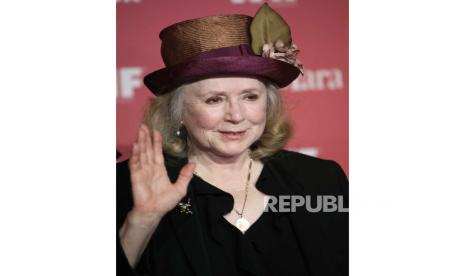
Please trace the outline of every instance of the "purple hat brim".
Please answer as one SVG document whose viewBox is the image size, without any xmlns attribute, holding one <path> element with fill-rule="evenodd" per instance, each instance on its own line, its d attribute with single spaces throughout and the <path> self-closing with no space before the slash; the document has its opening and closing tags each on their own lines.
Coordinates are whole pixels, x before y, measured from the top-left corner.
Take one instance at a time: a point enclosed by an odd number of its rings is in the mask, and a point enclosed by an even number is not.
<svg viewBox="0 0 465 276">
<path fill-rule="evenodd" d="M 223 56 L 221 57 L 214 57 L 198 59 L 168 67 L 155 71 L 145 76 L 144 83 L 155 95 L 159 96 L 180 85 L 208 78 L 224 76 L 243 76 L 264 78 L 273 82 L 280 88 L 285 87 L 298 77 L 300 73 L 299 69 L 290 64 L 283 61 L 257 56 Z"/>
</svg>

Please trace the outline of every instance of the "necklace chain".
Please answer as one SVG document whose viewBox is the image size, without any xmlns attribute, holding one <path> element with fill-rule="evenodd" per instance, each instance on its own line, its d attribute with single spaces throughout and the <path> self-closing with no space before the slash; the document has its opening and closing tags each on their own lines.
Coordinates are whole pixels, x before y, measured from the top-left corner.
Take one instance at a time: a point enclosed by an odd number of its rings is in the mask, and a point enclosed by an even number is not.
<svg viewBox="0 0 465 276">
<path fill-rule="evenodd" d="M 245 191 L 245 197 L 243 203 L 241 212 L 237 211 L 234 207 L 233 209 L 239 216 L 241 218 L 243 217 L 245 206 L 247 199 L 249 187 L 249 184 L 251 176 L 252 160 L 251 158 L 250 160 L 248 170 L 248 172 L 246 184 Z"/>
<path fill-rule="evenodd" d="M 251 158 L 249 164 L 248 168 L 248 172 L 246 184 L 245 191 L 245 196 L 242 207 L 241 212 L 237 211 L 234 207 L 233 209 L 237 215 L 241 218 L 243 218 L 245 207 L 248 195 L 249 185 L 251 177 L 252 160 Z M 194 174 L 200 177 L 196 171 L 194 171 Z"/>
</svg>

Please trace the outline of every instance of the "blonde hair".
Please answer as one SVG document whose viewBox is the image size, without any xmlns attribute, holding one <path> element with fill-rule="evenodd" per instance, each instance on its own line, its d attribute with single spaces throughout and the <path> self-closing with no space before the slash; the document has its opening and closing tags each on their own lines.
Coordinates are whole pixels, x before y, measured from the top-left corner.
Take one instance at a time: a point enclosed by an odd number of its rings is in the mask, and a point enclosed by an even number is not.
<svg viewBox="0 0 465 276">
<path fill-rule="evenodd" d="M 163 150 L 168 154 L 177 157 L 187 157 L 189 145 L 189 137 L 187 131 L 181 124 L 183 108 L 183 98 L 182 96 L 185 85 L 181 85 L 171 91 L 152 99 L 145 110 L 143 118 L 143 123 L 147 125 L 150 130 L 158 129 L 161 133 L 163 138 Z M 259 159 L 270 156 L 284 147 L 288 141 L 292 134 L 292 128 L 284 109 L 284 106 L 281 95 L 276 85 L 267 81 L 263 81 L 266 87 L 267 103 L 267 115 L 265 127 L 262 136 L 251 146 L 251 158 L 255 159 Z M 183 134 L 177 135 L 179 129 Z"/>
</svg>

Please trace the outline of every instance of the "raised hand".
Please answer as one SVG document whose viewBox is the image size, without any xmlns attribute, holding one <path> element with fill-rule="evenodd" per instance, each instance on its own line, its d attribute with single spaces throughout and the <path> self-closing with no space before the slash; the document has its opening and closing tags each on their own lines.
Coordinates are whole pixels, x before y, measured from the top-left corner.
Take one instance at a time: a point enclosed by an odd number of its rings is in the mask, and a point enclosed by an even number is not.
<svg viewBox="0 0 465 276">
<path fill-rule="evenodd" d="M 181 199 L 185 196 L 188 185 L 193 175 L 195 164 L 189 163 L 182 168 L 177 180 L 173 185 L 168 177 L 162 152 L 162 138 L 160 132 L 155 129 L 153 133 L 153 144 L 148 126 L 142 125 L 139 131 L 137 142 L 134 144 L 129 164 L 134 205 L 132 213 L 137 216 L 141 216 L 146 218 L 152 216 L 162 216 L 175 207 Z"/>
</svg>

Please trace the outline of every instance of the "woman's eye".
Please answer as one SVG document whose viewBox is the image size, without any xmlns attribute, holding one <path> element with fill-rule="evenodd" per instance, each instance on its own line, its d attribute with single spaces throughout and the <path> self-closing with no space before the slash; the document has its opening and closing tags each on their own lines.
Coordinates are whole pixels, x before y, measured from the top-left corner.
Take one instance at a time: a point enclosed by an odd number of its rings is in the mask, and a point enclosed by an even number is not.
<svg viewBox="0 0 465 276">
<path fill-rule="evenodd" d="M 218 103 L 222 100 L 221 97 L 210 97 L 212 98 L 208 98 L 206 101 L 207 104 L 213 104 Z"/>
<path fill-rule="evenodd" d="M 248 101 L 249 100 L 253 101 L 258 99 L 259 97 L 258 95 L 254 94 L 250 94 L 245 97 Z"/>
</svg>

